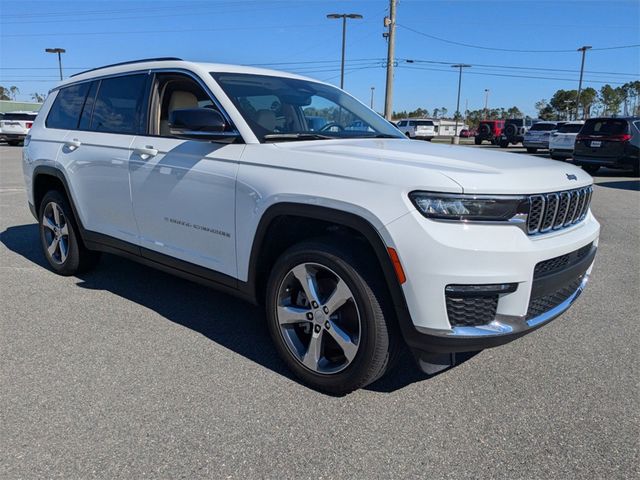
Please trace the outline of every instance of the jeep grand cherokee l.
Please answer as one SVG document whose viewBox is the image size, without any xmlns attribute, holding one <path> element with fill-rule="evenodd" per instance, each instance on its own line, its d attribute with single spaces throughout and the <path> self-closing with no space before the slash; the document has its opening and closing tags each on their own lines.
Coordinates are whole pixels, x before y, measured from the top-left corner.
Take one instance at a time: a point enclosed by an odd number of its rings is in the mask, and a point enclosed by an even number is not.
<svg viewBox="0 0 640 480">
<path fill-rule="evenodd" d="M 66 79 L 50 93 L 24 145 L 23 166 L 30 208 L 39 222 L 40 241 L 49 266 L 60 275 L 72 275 L 96 265 L 99 252 L 116 253 L 265 305 L 267 324 L 277 350 L 289 367 L 309 386 L 336 394 L 348 392 L 373 382 L 386 372 L 404 340 L 424 370 L 430 373 L 453 363 L 457 352 L 475 351 L 507 343 L 546 324 L 569 308 L 587 284 L 598 242 L 599 225 L 590 212 L 593 179 L 579 168 L 550 160 L 409 140 L 390 123 L 346 93 L 330 85 L 296 75 L 247 67 L 158 59 L 98 68 Z M 307 117 L 325 117 L 322 127 L 310 129 Z"/>
</svg>

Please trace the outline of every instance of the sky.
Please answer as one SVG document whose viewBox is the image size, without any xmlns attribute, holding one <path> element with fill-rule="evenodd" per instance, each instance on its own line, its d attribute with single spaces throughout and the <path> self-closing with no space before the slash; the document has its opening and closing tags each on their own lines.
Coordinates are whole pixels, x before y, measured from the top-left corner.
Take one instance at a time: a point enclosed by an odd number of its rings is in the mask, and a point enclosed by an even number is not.
<svg viewBox="0 0 640 480">
<path fill-rule="evenodd" d="M 383 19 L 389 10 L 389 0 L 334 1 L 320 0 L 279 0 L 139 1 L 135 0 L 35 1 L 0 0 L 0 85 L 19 87 L 18 100 L 28 100 L 32 92 L 45 93 L 55 85 L 58 78 L 56 55 L 44 53 L 44 48 L 61 47 L 67 51 L 63 56 L 64 76 L 107 64 L 147 57 L 176 56 L 186 60 L 257 65 L 298 73 L 340 85 L 341 21 L 325 18 L 328 13 L 360 13 L 364 19 L 347 21 L 345 89 L 368 105 L 374 87 L 374 107 L 383 111 L 387 45 L 383 35 Z M 451 63 L 465 63 L 473 66 L 463 72 L 460 108 L 483 109 L 486 88 L 489 92 L 489 108 L 516 106 L 533 117 L 537 100 L 550 98 L 557 89 L 577 89 L 580 65 L 579 46 L 594 46 L 586 55 L 584 86 L 598 89 L 607 82 L 614 86 L 640 78 L 640 48 L 612 48 L 640 44 L 640 0 L 498 0 L 399 0 L 397 14 L 394 110 L 447 108 L 450 113 L 455 112 L 458 76 Z"/>
</svg>

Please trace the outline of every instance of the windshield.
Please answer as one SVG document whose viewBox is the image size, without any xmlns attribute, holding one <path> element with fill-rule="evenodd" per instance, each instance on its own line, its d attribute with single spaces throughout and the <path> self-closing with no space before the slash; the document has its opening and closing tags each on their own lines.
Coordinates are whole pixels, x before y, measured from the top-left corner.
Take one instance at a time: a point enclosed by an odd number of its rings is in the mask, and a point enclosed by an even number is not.
<svg viewBox="0 0 640 480">
<path fill-rule="evenodd" d="M 565 124 L 558 129 L 558 133 L 579 133 L 583 125 L 584 124 Z"/>
<path fill-rule="evenodd" d="M 14 120 L 20 121 L 21 120 L 31 121 L 35 120 L 36 116 L 36 114 L 19 113 L 7 113 L 0 119 L 9 121 Z"/>
<path fill-rule="evenodd" d="M 287 140 L 309 140 L 321 138 L 361 138 L 382 137 L 405 138 L 396 128 L 379 115 L 366 107 L 352 97 L 335 87 L 310 81 L 281 77 L 235 73 L 210 73 L 234 104 L 256 136 L 261 142 Z"/>
<path fill-rule="evenodd" d="M 434 124 L 432 121 L 426 120 L 420 120 L 418 121 L 411 121 L 417 126 L 434 126 Z"/>
<path fill-rule="evenodd" d="M 590 135 L 594 134 L 611 135 L 622 134 L 627 133 L 627 123 L 625 120 L 615 119 L 592 119 L 587 121 L 582 130 L 582 134 Z"/>
</svg>

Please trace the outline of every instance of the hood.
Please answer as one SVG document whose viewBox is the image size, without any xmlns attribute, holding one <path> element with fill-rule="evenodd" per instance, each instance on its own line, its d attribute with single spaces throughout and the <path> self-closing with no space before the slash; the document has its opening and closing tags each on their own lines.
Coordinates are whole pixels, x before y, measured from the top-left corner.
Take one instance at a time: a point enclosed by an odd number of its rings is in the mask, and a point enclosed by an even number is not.
<svg viewBox="0 0 640 480">
<path fill-rule="evenodd" d="M 592 184 L 592 178 L 580 168 L 566 163 L 520 154 L 509 153 L 491 148 L 478 148 L 454 145 L 448 145 L 404 139 L 345 139 L 282 143 L 276 144 L 279 148 L 289 150 L 299 155 L 310 154 L 339 157 L 343 160 L 337 164 L 351 171 L 356 167 L 363 177 L 371 178 L 376 175 L 376 163 L 392 167 L 396 178 L 406 172 L 403 182 L 410 190 L 425 188 L 429 176 L 444 175 L 458 184 L 465 193 L 492 194 L 527 194 L 551 192 L 581 187 Z M 383 167 L 382 172 L 389 170 Z"/>
</svg>

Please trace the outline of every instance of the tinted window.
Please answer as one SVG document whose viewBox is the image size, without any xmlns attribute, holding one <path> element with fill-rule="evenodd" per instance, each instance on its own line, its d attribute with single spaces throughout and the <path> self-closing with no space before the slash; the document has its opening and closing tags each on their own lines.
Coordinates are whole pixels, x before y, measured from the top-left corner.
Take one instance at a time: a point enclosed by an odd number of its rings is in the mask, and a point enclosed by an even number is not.
<svg viewBox="0 0 640 480">
<path fill-rule="evenodd" d="M 0 117 L 0 120 L 13 121 L 22 121 L 26 120 L 27 121 L 31 121 L 35 120 L 36 116 L 36 114 L 19 113 L 7 113 Z"/>
<path fill-rule="evenodd" d="M 595 119 L 591 120 L 588 119 L 580 133 L 590 135 L 592 134 L 609 135 L 623 134 L 627 132 L 627 123 L 625 120 L 613 119 Z"/>
<path fill-rule="evenodd" d="M 424 121 L 415 121 L 415 124 L 418 126 L 432 126 L 435 124 L 431 121 L 426 120 Z"/>
<path fill-rule="evenodd" d="M 566 124 L 562 126 L 558 129 L 559 134 L 560 133 L 579 133 L 583 125 L 581 124 Z"/>
<path fill-rule="evenodd" d="M 533 131 L 548 131 L 555 130 L 558 128 L 556 124 L 538 123 L 532 126 L 530 130 Z"/>
<path fill-rule="evenodd" d="M 87 96 L 82 111 L 78 127 L 81 130 L 89 130 L 91 123 L 91 119 L 95 102 L 95 98 L 99 83 L 97 80 L 96 82 L 92 82 Z"/>
<path fill-rule="evenodd" d="M 400 121 L 398 124 L 399 127 L 403 127 L 407 125 L 407 122 L 405 121 Z"/>
<path fill-rule="evenodd" d="M 139 129 L 143 98 L 147 77 L 146 73 L 105 79 L 100 82 L 91 124 L 91 130 L 105 132 L 135 134 Z"/>
<path fill-rule="evenodd" d="M 85 100 L 85 97 L 89 88 L 89 83 L 83 83 L 60 89 L 52 106 L 46 121 L 46 126 L 50 128 L 67 129 L 76 129 L 78 124 L 80 113 Z"/>
</svg>

